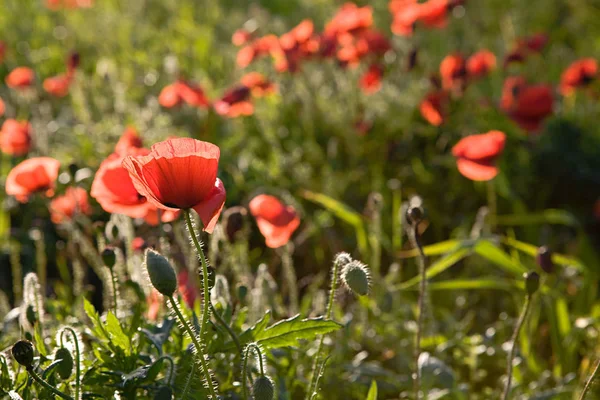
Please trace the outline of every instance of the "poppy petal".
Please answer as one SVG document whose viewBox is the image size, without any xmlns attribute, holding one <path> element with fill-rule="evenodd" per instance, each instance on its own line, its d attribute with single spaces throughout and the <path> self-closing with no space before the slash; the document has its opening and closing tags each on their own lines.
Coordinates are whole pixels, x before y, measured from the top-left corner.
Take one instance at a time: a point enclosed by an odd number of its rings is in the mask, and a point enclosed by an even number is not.
<svg viewBox="0 0 600 400">
<path fill-rule="evenodd" d="M 193 207 L 193 209 L 197 212 L 201 219 L 203 224 L 203 230 L 209 233 L 212 233 L 217 222 L 224 205 L 226 197 L 226 192 L 223 184 L 221 180 L 217 178 L 214 187 L 205 200 Z"/>
</svg>

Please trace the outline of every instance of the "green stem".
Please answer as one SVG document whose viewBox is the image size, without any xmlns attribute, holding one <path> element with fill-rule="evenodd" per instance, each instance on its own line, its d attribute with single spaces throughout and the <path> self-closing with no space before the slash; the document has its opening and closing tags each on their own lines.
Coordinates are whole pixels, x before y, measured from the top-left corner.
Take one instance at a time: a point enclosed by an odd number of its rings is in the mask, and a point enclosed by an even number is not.
<svg viewBox="0 0 600 400">
<path fill-rule="evenodd" d="M 596 363 L 595 367 L 587 381 L 582 392 L 581 393 L 579 397 L 579 400 L 584 400 L 586 395 L 591 387 L 594 379 L 600 367 L 600 358 Z"/>
<path fill-rule="evenodd" d="M 488 217 L 490 223 L 490 227 L 493 232 L 496 226 L 497 208 L 497 198 L 495 184 L 493 179 L 487 182 L 487 200 L 489 212 Z"/>
<path fill-rule="evenodd" d="M 173 359 L 169 356 L 164 355 L 160 357 L 154 362 L 156 363 L 162 360 L 167 360 L 170 364 L 169 376 L 168 381 L 168 385 L 171 386 L 173 377 L 174 369 L 174 364 Z"/>
<path fill-rule="evenodd" d="M 61 344 L 62 346 L 64 332 L 67 331 L 72 335 L 72 339 L 74 343 L 76 355 L 76 372 L 75 393 L 75 399 L 80 400 L 81 371 L 80 362 L 80 350 L 79 345 L 78 338 L 74 330 L 70 327 L 66 327 L 61 334 Z"/>
<path fill-rule="evenodd" d="M 418 249 L 419 255 L 418 260 L 419 264 L 420 282 L 418 302 L 418 309 L 415 345 L 414 355 L 415 375 L 414 385 L 415 397 L 418 400 L 421 398 L 421 374 L 419 366 L 419 360 L 421 353 L 421 341 L 425 309 L 425 301 L 427 280 L 426 271 L 426 259 L 420 239 L 420 235 L 418 229 L 419 223 L 414 223 L 409 235 L 409 238 L 414 247 Z"/>
<path fill-rule="evenodd" d="M 45 381 L 40 377 L 37 375 L 33 369 L 33 366 L 28 366 L 27 370 L 31 377 L 39 384 L 56 395 L 64 399 L 69 400 L 74 400 L 72 397 L 60 391 L 56 388 Z"/>
<path fill-rule="evenodd" d="M 244 357 L 242 375 L 243 397 L 244 400 L 248 400 L 248 395 L 246 381 L 248 374 L 247 368 L 248 364 L 248 360 L 250 355 L 250 351 L 254 350 L 258 359 L 259 363 L 259 367 L 261 376 L 264 376 L 264 372 L 263 359 L 261 351 L 259 346 L 255 343 L 251 343 L 246 346 Z"/>
<path fill-rule="evenodd" d="M 314 393 L 318 392 L 318 376 L 319 362 L 321 358 L 323 350 L 324 335 L 322 335 L 320 339 L 317 351 L 313 365 L 310 385 L 308 389 L 307 396 L 308 399 L 312 398 Z M 328 321 L 331 317 L 338 281 L 338 276 L 339 264 L 336 259 L 333 267 L 331 284 L 328 303 L 326 311 L 326 318 Z"/>
<path fill-rule="evenodd" d="M 527 295 L 526 300 L 511 339 L 511 349 L 508 356 L 507 361 L 507 379 L 504 392 L 502 399 L 507 400 L 509 397 L 511 387 L 512 377 L 513 361 L 517 343 L 519 333 L 529 311 L 531 302 L 531 295 Z"/>
<path fill-rule="evenodd" d="M 294 269 L 291 254 L 291 249 L 289 243 L 284 246 L 282 257 L 282 261 L 283 271 L 288 288 L 289 293 L 290 307 L 290 312 L 293 316 L 298 313 L 299 305 L 299 299 L 297 283 L 297 277 Z"/>
<path fill-rule="evenodd" d="M 178 306 L 172 295 L 167 298 L 170 302 L 173 309 L 180 321 L 186 331 L 191 338 L 196 348 L 197 354 L 202 366 L 202 371 L 204 374 L 206 382 L 206 386 L 208 387 L 211 397 L 211 399 L 216 400 L 217 396 L 214 387 L 209 369 L 202 345 L 180 311 Z"/>
<path fill-rule="evenodd" d="M 117 300 L 118 296 L 117 291 L 117 281 L 114 273 L 113 268 L 109 268 L 111 278 L 113 293 L 113 300 L 114 314 L 116 318 L 117 316 L 117 311 L 118 307 Z"/>
<path fill-rule="evenodd" d="M 212 315 L 214 315 L 217 322 L 223 326 L 230 336 L 235 345 L 239 352 L 240 356 L 243 356 L 243 350 L 240 342 L 236 334 L 233 330 L 221 316 L 215 309 L 211 302 L 210 306 L 211 308 Z"/>
</svg>

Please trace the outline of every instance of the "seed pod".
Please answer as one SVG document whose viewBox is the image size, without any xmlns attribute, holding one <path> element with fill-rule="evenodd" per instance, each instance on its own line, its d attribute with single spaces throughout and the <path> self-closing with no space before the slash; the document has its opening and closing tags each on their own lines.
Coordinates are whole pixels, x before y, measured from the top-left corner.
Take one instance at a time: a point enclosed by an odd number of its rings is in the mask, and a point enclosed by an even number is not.
<svg viewBox="0 0 600 400">
<path fill-rule="evenodd" d="M 30 341 L 24 340 L 20 340 L 14 344 L 11 351 L 14 358 L 19 364 L 28 368 L 32 367 L 34 356 L 34 349 L 33 345 Z"/>
<path fill-rule="evenodd" d="M 529 296 L 533 295 L 539 288 L 540 284 L 540 278 L 539 274 L 533 271 L 524 274 L 525 284 L 526 290 Z"/>
<path fill-rule="evenodd" d="M 171 297 L 177 288 L 177 276 L 172 266 L 166 258 L 154 250 L 148 249 L 145 254 L 145 263 L 151 283 L 158 292 L 167 297 Z"/>
<path fill-rule="evenodd" d="M 115 251 L 112 247 L 108 246 L 102 252 L 101 256 L 104 263 L 108 268 L 112 270 L 112 269 L 116 263 L 116 255 Z"/>
<path fill-rule="evenodd" d="M 274 400 L 274 385 L 272 379 L 266 375 L 262 375 L 255 380 L 253 384 L 252 391 L 253 396 L 254 400 Z"/>
<path fill-rule="evenodd" d="M 368 294 L 370 282 L 369 271 L 366 265 L 358 261 L 354 260 L 343 267 L 341 274 L 343 284 L 351 291 L 357 295 L 363 296 Z"/>
<path fill-rule="evenodd" d="M 66 348 L 62 347 L 56 350 L 54 360 L 62 360 L 57 367 L 57 371 L 59 375 L 63 380 L 67 380 L 71 375 L 73 371 L 74 365 L 74 360 L 70 351 Z"/>
<path fill-rule="evenodd" d="M 538 248 L 536 260 L 537 263 L 543 271 L 550 274 L 554 271 L 554 265 L 552 259 L 552 251 L 546 246 L 542 246 Z"/>
</svg>

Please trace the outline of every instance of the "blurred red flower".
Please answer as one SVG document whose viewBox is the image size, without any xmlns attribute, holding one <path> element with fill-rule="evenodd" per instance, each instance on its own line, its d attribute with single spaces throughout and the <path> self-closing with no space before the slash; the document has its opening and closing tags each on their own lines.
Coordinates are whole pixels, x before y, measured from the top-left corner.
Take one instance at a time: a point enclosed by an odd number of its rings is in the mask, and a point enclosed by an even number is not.
<svg viewBox="0 0 600 400">
<path fill-rule="evenodd" d="M 5 104 L 1 97 L 0 99 L 0 117 L 4 115 L 5 111 Z"/>
<path fill-rule="evenodd" d="M 245 46 L 241 48 L 238 52 L 236 60 L 237 63 L 240 68 L 244 68 L 251 64 L 256 59 L 262 56 L 267 55 L 280 50 L 279 38 L 277 36 L 270 34 L 257 39 Z"/>
<path fill-rule="evenodd" d="M 537 85 L 528 85 L 523 77 L 517 76 L 507 78 L 504 83 L 500 105 L 502 110 L 508 114 L 521 128 L 531 133 L 538 131 L 540 129 L 543 119 L 552 114 L 553 110 L 553 97 L 552 88 L 548 85 L 539 84 Z"/>
<path fill-rule="evenodd" d="M 232 36 L 232 43 L 236 46 L 242 46 L 246 44 L 252 39 L 252 35 L 251 33 L 244 29 L 237 29 Z"/>
<path fill-rule="evenodd" d="M 494 130 L 483 134 L 470 135 L 460 140 L 452 149 L 452 153 L 457 159 L 457 166 L 460 173 L 467 178 L 476 181 L 485 181 L 493 179 L 498 173 L 498 169 L 496 165 L 497 158 L 502 154 L 505 144 L 506 137 L 504 133 L 499 131 Z"/>
<path fill-rule="evenodd" d="M 88 201 L 88 194 L 83 188 L 77 187 L 68 187 L 64 195 L 58 196 L 50 202 L 49 207 L 52 222 L 58 224 L 72 219 L 75 214 L 79 213 L 87 215 L 90 215 L 92 211 Z"/>
<path fill-rule="evenodd" d="M 179 105 L 184 102 L 191 106 L 198 107 L 202 107 L 206 108 L 210 106 L 210 102 L 204 93 L 203 89 L 199 86 L 179 79 L 178 81 L 163 88 L 158 99 L 160 105 L 166 108 L 171 108 Z"/>
<path fill-rule="evenodd" d="M 222 182 L 217 177 L 218 162 L 220 155 L 220 149 L 215 145 L 189 138 L 174 138 L 152 145 L 150 154 L 143 156 L 127 156 L 123 161 L 123 166 L 127 169 L 135 187 L 140 194 L 146 197 L 148 201 L 159 208 L 174 211 L 193 208 L 199 215 L 203 224 L 203 229 L 211 234 L 224 205 L 226 193 Z"/>
<path fill-rule="evenodd" d="M 44 90 L 51 95 L 58 97 L 63 97 L 68 94 L 70 85 L 72 81 L 72 74 L 67 73 L 48 78 L 44 80 L 43 85 Z"/>
<path fill-rule="evenodd" d="M 93 6 L 93 0 L 46 0 L 46 7 L 52 10 L 57 10 L 61 8 L 68 8 L 72 9 L 81 8 L 89 8 Z"/>
<path fill-rule="evenodd" d="M 18 201 L 23 203 L 27 201 L 32 194 L 42 191 L 48 196 L 52 196 L 55 183 L 58 176 L 60 165 L 58 160 L 48 157 L 37 157 L 25 160 L 13 168 L 9 173 L 6 179 L 5 187 L 7 195 L 15 196 Z"/>
<path fill-rule="evenodd" d="M 141 252 L 147 248 L 148 247 L 146 241 L 141 237 L 136 237 L 131 241 L 131 246 L 134 252 Z"/>
<path fill-rule="evenodd" d="M 483 77 L 490 73 L 496 66 L 496 56 L 490 51 L 485 49 L 477 52 L 469 57 L 466 64 L 467 73 L 470 78 L 478 78 Z"/>
<path fill-rule="evenodd" d="M 156 289 L 152 288 L 151 293 L 147 296 L 146 301 L 148 307 L 147 311 L 146 316 L 150 321 L 156 321 L 161 308 L 162 302 L 162 296 Z"/>
<path fill-rule="evenodd" d="M 121 156 L 125 156 L 129 153 L 131 149 L 138 149 L 143 147 L 142 139 L 137 131 L 134 127 L 129 126 L 125 130 L 117 143 L 115 147 L 115 153 Z"/>
<path fill-rule="evenodd" d="M 369 6 L 359 7 L 353 3 L 345 3 L 338 11 L 330 21 L 325 25 L 325 34 L 332 34 L 338 36 L 348 34 L 353 34 L 370 27 L 373 23 L 372 8 Z M 345 39 L 341 38 L 341 42 Z"/>
<path fill-rule="evenodd" d="M 80 62 L 80 56 L 78 52 L 73 52 L 68 56 L 67 60 L 66 65 L 67 63 L 67 69 L 68 73 L 73 74 L 76 68 L 79 66 Z"/>
<path fill-rule="evenodd" d="M 195 284 L 194 279 L 190 279 L 189 272 L 183 268 L 177 275 L 178 286 L 178 290 L 182 297 L 185 302 L 190 309 L 193 309 L 195 301 L 198 297 L 198 290 Z"/>
<path fill-rule="evenodd" d="M 428 121 L 431 125 L 438 126 L 444 122 L 445 118 L 445 110 L 448 99 L 448 94 L 444 91 L 436 91 L 428 94 L 425 98 L 420 105 L 420 112 L 423 118 Z"/>
<path fill-rule="evenodd" d="M 390 0 L 388 7 L 393 16 L 393 20 L 391 30 L 395 35 L 409 36 L 413 33 L 415 24 L 420 17 L 420 10 L 421 12 L 420 4 L 415 0 Z"/>
<path fill-rule="evenodd" d="M 257 97 L 261 97 L 271 93 L 275 92 L 276 86 L 263 75 L 257 72 L 250 72 L 242 77 L 240 80 L 241 84 L 245 86 L 250 89 L 252 95 Z"/>
<path fill-rule="evenodd" d="M 21 156 L 26 154 L 29 152 L 31 145 L 31 126 L 29 122 L 25 121 L 19 121 L 12 119 L 7 119 L 3 124 L 0 130 L 0 149 L 3 153 L 15 156 Z"/>
<path fill-rule="evenodd" d="M 442 85 L 444 89 L 464 89 L 467 73 L 465 58 L 459 53 L 455 53 L 447 56 L 443 59 L 440 65 L 440 73 L 442 80 Z"/>
<path fill-rule="evenodd" d="M 244 85 L 240 85 L 226 91 L 222 98 L 214 103 L 214 109 L 218 114 L 232 118 L 252 115 L 254 111 L 254 107 L 250 100 L 250 88 Z"/>
<path fill-rule="evenodd" d="M 566 96 L 571 95 L 577 89 L 587 85 L 596 78 L 598 71 L 598 65 L 596 60 L 592 58 L 584 58 L 574 62 L 565 70 L 561 76 L 560 88 L 559 88 L 561 95 Z"/>
<path fill-rule="evenodd" d="M 433 28 L 444 28 L 447 24 L 447 15 L 451 8 L 450 0 L 429 0 L 426 2 L 421 4 L 420 15 L 419 19 L 426 27 Z"/>
<path fill-rule="evenodd" d="M 149 225 L 153 226 L 157 226 L 159 223 L 159 211 L 161 216 L 161 223 L 168 223 L 176 220 L 179 216 L 181 212 L 178 209 L 177 211 L 171 210 L 165 210 L 159 209 L 150 203 L 146 203 L 148 204 L 148 211 L 144 217 L 144 221 Z"/>
<path fill-rule="evenodd" d="M 0 40 L 0 62 L 1 64 L 4 60 L 4 59 L 6 52 L 6 46 L 5 42 Z"/>
<path fill-rule="evenodd" d="M 543 33 L 538 33 L 530 36 L 518 39 L 514 47 L 505 56 L 503 65 L 504 64 L 505 69 L 510 63 L 517 62 L 524 62 L 529 55 L 533 53 L 539 53 L 544 48 L 548 41 L 548 36 Z"/>
<path fill-rule="evenodd" d="M 267 246 L 271 248 L 278 248 L 288 243 L 293 233 L 299 226 L 300 220 L 295 210 L 292 206 L 284 206 L 276 197 L 268 195 L 262 194 L 253 198 L 249 204 L 249 209 L 251 213 L 255 218 L 259 229 L 261 233 L 265 238 Z"/>
<path fill-rule="evenodd" d="M 17 67 L 10 72 L 5 79 L 6 84 L 11 88 L 16 89 L 23 89 L 31 86 L 34 80 L 34 73 L 32 69 L 27 67 Z"/>
<path fill-rule="evenodd" d="M 381 82 L 383 75 L 384 70 L 382 66 L 378 64 L 372 64 L 360 79 L 359 84 L 360 87 L 365 94 L 371 94 L 375 93 L 381 89 Z"/>
</svg>

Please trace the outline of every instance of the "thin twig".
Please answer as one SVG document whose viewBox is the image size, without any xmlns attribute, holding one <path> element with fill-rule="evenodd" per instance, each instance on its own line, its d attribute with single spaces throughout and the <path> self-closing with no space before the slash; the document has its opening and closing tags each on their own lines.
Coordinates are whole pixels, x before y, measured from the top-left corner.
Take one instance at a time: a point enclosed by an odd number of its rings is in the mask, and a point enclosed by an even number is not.
<svg viewBox="0 0 600 400">
<path fill-rule="evenodd" d="M 511 348 L 508 356 L 507 363 L 507 379 L 505 388 L 504 393 L 502 399 L 507 400 L 509 397 L 511 386 L 512 378 L 513 360 L 518 340 L 518 336 L 522 326 L 526 318 L 528 312 L 530 308 L 531 300 L 531 295 L 528 294 L 520 316 L 512 336 L 511 341 Z"/>
<path fill-rule="evenodd" d="M 420 239 L 420 235 L 418 230 L 419 224 L 414 222 L 412 231 L 410 235 L 410 239 L 414 247 L 418 249 L 419 255 L 418 259 L 419 263 L 420 282 L 418 304 L 417 328 L 416 335 L 414 355 L 415 375 L 414 385 L 415 397 L 418 400 L 421 398 L 421 392 L 420 388 L 421 380 L 421 373 L 419 367 L 419 360 L 421 352 L 421 340 L 423 327 L 423 323 L 425 311 L 425 301 L 427 280 L 426 273 L 426 259 Z"/>
<path fill-rule="evenodd" d="M 599 358 L 596 362 L 594 369 L 588 379 L 584 387 L 584 388 L 579 397 L 579 400 L 584 400 L 586 395 L 590 389 L 592 385 L 592 383 L 597 374 L 599 369 L 600 369 L 600 360 Z"/>
</svg>

